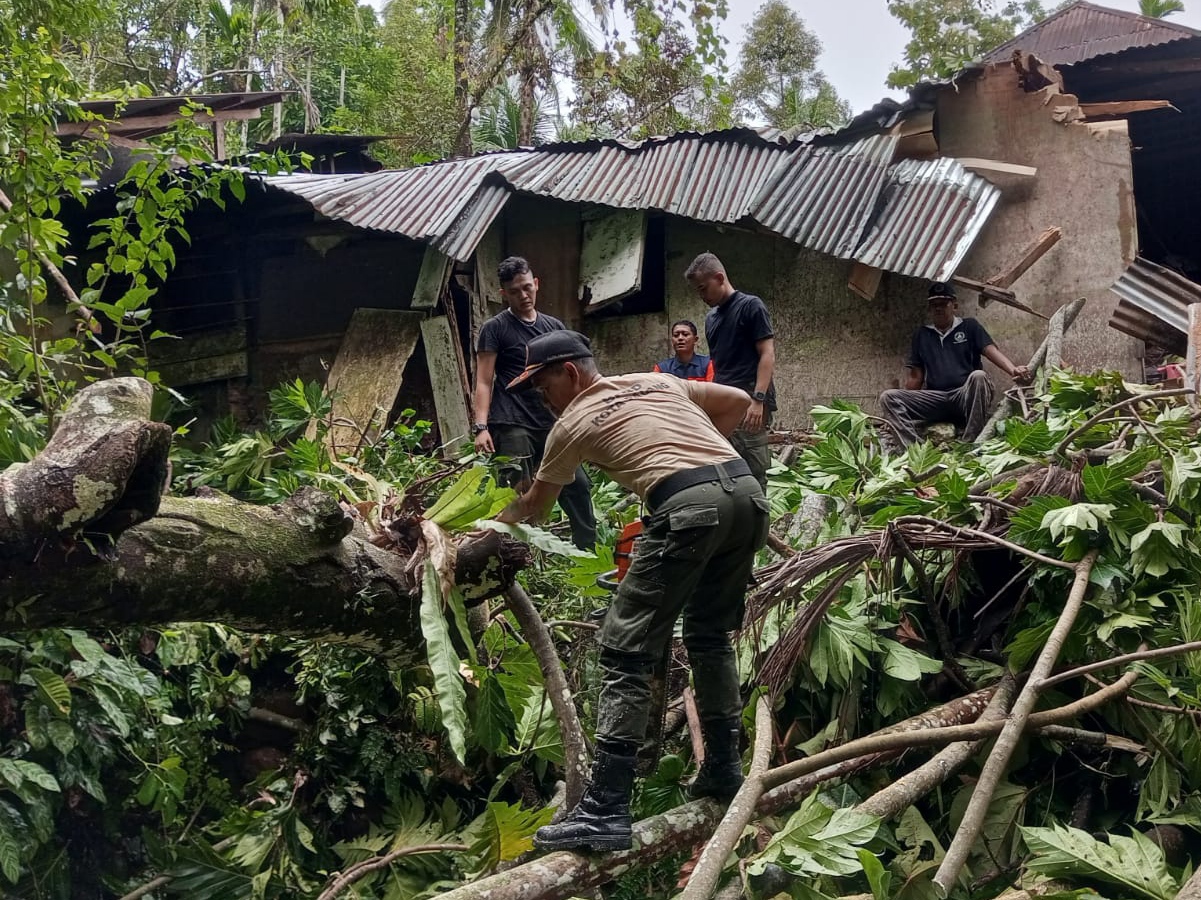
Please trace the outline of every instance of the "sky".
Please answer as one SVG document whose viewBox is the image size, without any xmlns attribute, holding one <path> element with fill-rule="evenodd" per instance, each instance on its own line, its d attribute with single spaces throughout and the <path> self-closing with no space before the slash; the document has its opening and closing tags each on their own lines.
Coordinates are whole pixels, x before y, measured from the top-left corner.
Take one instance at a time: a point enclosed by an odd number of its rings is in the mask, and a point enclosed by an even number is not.
<svg viewBox="0 0 1201 900">
<path fill-rule="evenodd" d="M 788 0 L 789 4 L 824 44 L 819 66 L 842 97 L 848 101 L 856 114 L 889 96 L 900 99 L 904 94 L 887 89 L 885 81 L 892 65 L 901 60 L 908 32 L 888 13 L 886 0 Z M 729 13 L 720 30 L 728 40 L 729 66 L 734 68 L 746 28 L 763 0 L 729 0 Z M 1186 11 L 1170 17 L 1171 22 L 1201 29 L 1201 0 L 1185 0 Z M 1100 5 L 1137 12 L 1138 0 L 1092 0 Z M 387 0 L 366 0 L 381 10 Z M 617 25 L 624 34 L 629 34 L 628 21 Z M 1055 0 L 1043 0 L 1048 8 L 1056 5 Z M 986 3 L 1000 0 L 979 0 Z"/>
</svg>

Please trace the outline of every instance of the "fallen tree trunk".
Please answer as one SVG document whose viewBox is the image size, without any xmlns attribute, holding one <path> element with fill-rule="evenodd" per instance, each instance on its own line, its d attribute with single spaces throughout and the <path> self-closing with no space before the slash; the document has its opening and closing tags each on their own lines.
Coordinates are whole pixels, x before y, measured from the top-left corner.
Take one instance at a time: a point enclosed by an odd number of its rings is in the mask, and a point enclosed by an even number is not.
<svg viewBox="0 0 1201 900">
<path fill-rule="evenodd" d="M 170 427 L 149 421 L 150 387 L 139 379 L 121 378 L 88 386 L 74 399 L 46 450 L 30 463 L 11 467 L 0 476 L 0 629 L 14 631 L 46 627 L 115 627 L 192 620 L 220 621 L 246 630 L 303 636 L 337 637 L 398 659 L 416 658 L 423 646 L 419 622 L 420 582 L 411 575 L 410 556 L 374 546 L 335 499 L 311 487 L 274 506 L 254 506 L 214 492 L 195 498 L 163 497 Z M 502 535 L 490 533 L 460 543 L 455 562 L 455 581 L 471 599 L 502 593 L 529 559 L 527 547 Z"/>
</svg>

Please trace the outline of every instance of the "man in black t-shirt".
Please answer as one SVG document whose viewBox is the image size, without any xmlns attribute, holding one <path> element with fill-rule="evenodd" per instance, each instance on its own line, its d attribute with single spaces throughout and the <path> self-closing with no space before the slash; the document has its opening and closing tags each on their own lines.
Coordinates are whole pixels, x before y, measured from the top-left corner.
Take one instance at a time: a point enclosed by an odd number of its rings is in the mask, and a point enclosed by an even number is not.
<svg viewBox="0 0 1201 900">
<path fill-rule="evenodd" d="M 915 331 L 907 364 L 908 373 L 905 389 L 885 390 L 879 398 L 884 416 L 904 446 L 920 441 L 918 428 L 940 422 L 949 422 L 962 427 L 962 440 L 972 441 L 980 434 L 992 411 L 993 387 L 982 366 L 982 356 L 992 362 L 1007 375 L 1021 384 L 1029 379 L 1028 367 L 1016 365 L 998 348 L 982 325 L 974 318 L 962 319 L 957 316 L 957 300 L 950 286 L 941 282 L 932 282 L 928 291 L 928 310 L 930 323 Z"/>
<path fill-rule="evenodd" d="M 762 488 L 766 491 L 767 473 L 771 460 L 767 437 L 772 415 L 777 407 L 773 380 L 775 356 L 774 336 L 769 313 L 761 298 L 732 288 L 722 262 L 714 254 L 706 252 L 697 256 L 685 271 L 685 278 L 710 309 L 705 321 L 706 337 L 714 368 L 714 382 L 744 389 L 753 400 L 743 422 L 729 438 L 735 450 L 745 459 Z"/>
<path fill-rule="evenodd" d="M 510 391 L 507 386 L 525 370 L 526 346 L 534 336 L 566 328 L 557 318 L 539 312 L 535 309 L 539 282 L 533 275 L 526 260 L 520 257 L 508 257 L 498 267 L 499 283 L 508 308 L 483 324 L 477 341 L 476 379 L 473 395 L 474 423 L 472 427 L 477 453 L 499 453 L 510 458 L 512 465 L 511 485 L 521 491 L 528 489 L 541 463 L 549 430 L 554 423 L 554 417 L 536 394 Z M 564 487 L 559 496 L 559 503 L 570 522 L 573 543 L 581 549 L 592 551 L 596 541 L 596 524 L 590 497 L 590 483 L 582 468 L 577 468 L 575 482 Z"/>
</svg>

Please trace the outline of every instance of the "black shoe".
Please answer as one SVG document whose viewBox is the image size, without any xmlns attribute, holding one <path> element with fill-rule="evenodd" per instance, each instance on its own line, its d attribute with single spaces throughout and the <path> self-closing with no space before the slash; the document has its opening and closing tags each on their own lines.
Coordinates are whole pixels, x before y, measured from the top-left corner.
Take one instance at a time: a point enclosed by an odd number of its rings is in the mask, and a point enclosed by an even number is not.
<svg viewBox="0 0 1201 900">
<path fill-rule="evenodd" d="M 712 798 L 725 802 L 731 801 L 743 783 L 742 763 L 739 750 L 740 726 L 738 719 L 702 721 L 705 750 L 705 758 L 695 778 L 688 785 L 687 792 L 690 799 Z"/>
<path fill-rule="evenodd" d="M 632 753 L 617 755 L 598 747 L 591 775 L 591 782 L 579 804 L 560 822 L 539 828 L 532 839 L 535 847 L 545 850 L 578 849 L 601 850 L 625 850 L 632 846 L 632 823 L 630 811 L 630 799 L 634 776 L 635 757 Z"/>
</svg>

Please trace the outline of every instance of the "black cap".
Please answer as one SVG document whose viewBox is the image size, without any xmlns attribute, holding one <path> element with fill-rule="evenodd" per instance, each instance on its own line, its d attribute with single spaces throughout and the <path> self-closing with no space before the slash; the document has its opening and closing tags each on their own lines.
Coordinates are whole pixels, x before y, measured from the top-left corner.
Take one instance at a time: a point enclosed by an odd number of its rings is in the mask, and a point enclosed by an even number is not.
<svg viewBox="0 0 1201 900">
<path fill-rule="evenodd" d="M 548 365 L 576 359 L 593 357 L 589 340 L 585 335 L 569 330 L 557 330 L 536 336 L 527 344 L 525 369 L 506 386 L 511 390 L 522 390 L 529 386 L 529 379 L 537 372 Z"/>
<path fill-rule="evenodd" d="M 935 281 L 929 284 L 927 300 L 946 299 L 957 302 L 957 297 L 952 287 L 948 283 Z"/>
</svg>

